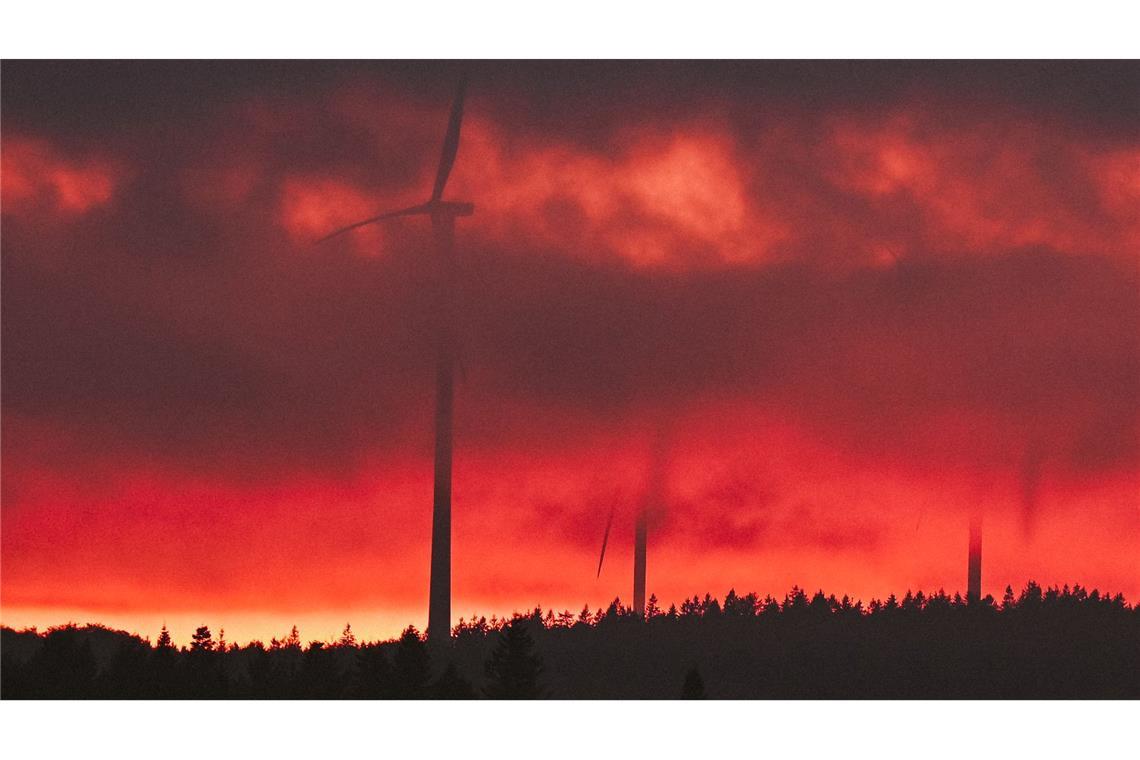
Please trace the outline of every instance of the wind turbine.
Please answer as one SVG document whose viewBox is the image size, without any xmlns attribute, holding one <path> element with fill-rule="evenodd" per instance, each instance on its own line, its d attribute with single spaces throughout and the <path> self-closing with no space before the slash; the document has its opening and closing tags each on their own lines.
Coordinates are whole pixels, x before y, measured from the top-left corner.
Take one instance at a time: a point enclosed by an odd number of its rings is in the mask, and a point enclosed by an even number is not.
<svg viewBox="0 0 1140 760">
<path fill-rule="evenodd" d="M 969 525 L 968 573 L 967 594 L 967 601 L 972 604 L 981 601 L 981 563 L 982 541 L 982 516 L 980 510 L 974 510 L 971 515 Z"/>
<path fill-rule="evenodd" d="M 459 83 L 453 103 L 432 193 L 427 202 L 399 210 L 383 213 L 336 230 L 316 242 L 321 242 L 367 225 L 403 216 L 426 216 L 430 218 L 438 263 L 437 300 L 437 352 L 433 510 L 428 624 L 427 637 L 431 644 L 445 644 L 450 640 L 451 618 L 451 504 L 453 409 L 455 354 L 454 324 L 455 320 L 455 278 L 454 239 L 456 218 L 473 215 L 473 203 L 443 200 L 443 193 L 458 152 L 466 86 L 465 78 Z"/>
<path fill-rule="evenodd" d="M 655 439 L 649 471 L 648 487 L 637 507 L 635 523 L 633 598 L 632 611 L 643 618 L 645 614 L 645 603 L 648 521 L 650 508 L 659 508 L 664 501 L 665 458 L 666 450 L 665 435 L 659 431 Z M 600 577 L 614 515 L 613 507 L 608 519 L 601 549 L 596 577 Z"/>
<path fill-rule="evenodd" d="M 647 505 L 644 501 L 638 505 L 638 510 L 635 521 L 634 580 L 634 594 L 633 611 L 640 616 L 644 616 L 645 604 L 646 562 L 647 554 L 647 528 L 646 509 Z M 603 537 L 596 576 L 599 578 L 604 561 L 609 539 L 616 506 L 611 510 Z"/>
</svg>

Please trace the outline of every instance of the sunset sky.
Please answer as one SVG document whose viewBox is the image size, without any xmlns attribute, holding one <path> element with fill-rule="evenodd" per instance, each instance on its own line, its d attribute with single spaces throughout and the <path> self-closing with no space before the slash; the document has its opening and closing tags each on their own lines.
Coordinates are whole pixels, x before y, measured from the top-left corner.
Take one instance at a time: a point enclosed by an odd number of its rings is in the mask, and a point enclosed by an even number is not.
<svg viewBox="0 0 1140 760">
<path fill-rule="evenodd" d="M 368 228 L 315 248 L 311 242 L 339 226 L 428 197 L 459 69 L 471 74 L 461 146 L 446 196 L 476 203 L 475 215 L 458 221 L 462 369 L 456 391 L 453 569 L 454 618 L 532 608 L 595 608 L 632 595 L 633 513 L 647 492 L 663 494 L 651 507 L 647 588 L 666 604 L 733 588 L 781 597 L 793 585 L 864 598 L 921 589 L 965 592 L 968 514 L 984 510 L 983 591 L 1000 597 L 1005 585 L 1082 583 L 1140 599 L 1140 276 L 1140 71 L 1134 63 L 478 63 L 4 63 L 2 101 L 2 508 L 0 622 L 16 627 L 92 621 L 154 636 L 164 621 L 181 642 L 202 622 L 238 641 L 284 636 L 295 622 L 305 640 L 335 637 L 347 621 L 365 639 L 426 623 L 431 502 L 434 367 L 431 228 L 419 216 Z M 617 512 L 601 578 L 594 577 L 607 516 Z M 657 450 L 662 483 L 650 482 Z"/>
</svg>

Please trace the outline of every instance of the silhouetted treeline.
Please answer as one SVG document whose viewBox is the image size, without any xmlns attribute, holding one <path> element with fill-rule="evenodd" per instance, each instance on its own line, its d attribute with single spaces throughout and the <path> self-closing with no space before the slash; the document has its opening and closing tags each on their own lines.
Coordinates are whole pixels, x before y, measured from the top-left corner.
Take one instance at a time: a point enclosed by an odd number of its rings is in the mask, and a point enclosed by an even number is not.
<svg viewBox="0 0 1140 760">
<path fill-rule="evenodd" d="M 989 597 L 970 605 L 958 595 L 912 593 L 869 604 L 794 589 L 781 600 L 729 592 L 723 599 L 695 597 L 663 612 L 652 596 L 644 620 L 615 601 L 605 610 L 554 613 L 537 610 L 507 619 L 460 621 L 448 648 L 433 651 L 413 627 L 391 642 L 359 643 L 348 626 L 339 641 L 303 644 L 296 628 L 283 640 L 234 646 L 204 626 L 194 631 L 189 647 L 175 648 L 165 628 L 156 643 L 99 626 L 63 626 L 41 633 L 3 628 L 0 682 L 3 698 L 469 699 L 480 698 L 1140 698 L 1140 611 L 1122 598 L 1074 587 L 1044 589 L 1032 582 L 1017 596 L 1009 588 L 1000 603 Z"/>
</svg>

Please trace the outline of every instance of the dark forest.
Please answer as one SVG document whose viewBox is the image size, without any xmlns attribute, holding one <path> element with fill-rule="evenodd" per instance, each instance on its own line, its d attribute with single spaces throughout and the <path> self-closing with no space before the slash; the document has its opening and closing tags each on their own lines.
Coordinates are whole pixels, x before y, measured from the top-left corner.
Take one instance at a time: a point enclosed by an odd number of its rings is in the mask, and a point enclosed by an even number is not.
<svg viewBox="0 0 1140 760">
<path fill-rule="evenodd" d="M 1134 699 L 1140 697 L 1140 611 L 1123 598 L 1076 586 L 1044 589 L 1032 581 L 1017 595 L 1009 587 L 1000 601 L 988 596 L 971 604 L 958 595 L 911 593 L 868 604 L 794 588 L 781 600 L 729 591 L 723 599 L 694 597 L 664 611 L 652 596 L 644 619 L 616 600 L 607 609 L 555 612 L 538 609 L 506 619 L 461 620 L 445 648 L 431 647 L 414 627 L 392 642 L 358 642 L 349 625 L 337 642 L 303 641 L 297 628 L 282 639 L 237 646 L 201 625 L 188 647 L 175 648 L 166 629 L 155 643 L 98 625 L 56 627 L 44 632 L 2 629 L 3 698 L 184 699 L 554 699 L 681 698 L 737 699 L 906 698 Z"/>
</svg>

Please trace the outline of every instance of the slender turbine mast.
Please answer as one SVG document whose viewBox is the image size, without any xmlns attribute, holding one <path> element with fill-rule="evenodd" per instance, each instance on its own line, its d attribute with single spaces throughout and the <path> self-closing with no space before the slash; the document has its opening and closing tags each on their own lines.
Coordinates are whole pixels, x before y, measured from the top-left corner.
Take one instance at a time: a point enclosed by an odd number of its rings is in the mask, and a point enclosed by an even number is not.
<svg viewBox="0 0 1140 760">
<path fill-rule="evenodd" d="M 664 436 L 659 433 L 654 444 L 649 474 L 648 486 L 637 507 L 635 522 L 633 597 L 632 611 L 641 617 L 645 615 L 645 603 L 647 552 L 648 520 L 650 508 L 659 508 L 664 499 L 665 451 Z M 599 578 L 606 551 L 615 511 L 612 507 L 603 538 L 597 571 Z"/>
<path fill-rule="evenodd" d="M 449 642 L 451 621 L 451 519 L 452 437 L 455 348 L 455 281 L 454 238 L 456 217 L 473 215 L 473 203 L 445 201 L 442 196 L 458 150 L 466 86 L 464 79 L 459 84 L 452 107 L 432 195 L 426 203 L 377 215 L 345 227 L 322 238 L 321 242 L 366 225 L 398 217 L 422 215 L 430 217 L 438 266 L 436 286 L 437 352 L 433 510 L 428 627 L 428 641 L 436 644 Z"/>
<path fill-rule="evenodd" d="M 975 512 L 971 515 L 969 527 L 968 583 L 967 588 L 967 602 L 975 603 L 981 600 L 981 564 L 982 542 L 982 518 L 980 512 Z"/>
<path fill-rule="evenodd" d="M 647 560 L 647 504 L 643 503 L 638 511 L 635 528 L 634 575 L 633 606 L 634 613 L 640 617 L 645 617 L 646 564 Z"/>
<path fill-rule="evenodd" d="M 654 437 L 649 473 L 648 487 L 637 512 L 635 527 L 634 566 L 633 611 L 637 616 L 644 617 L 646 612 L 646 592 L 648 521 L 650 509 L 661 509 L 665 500 L 667 437 L 660 427 Z"/>
</svg>

